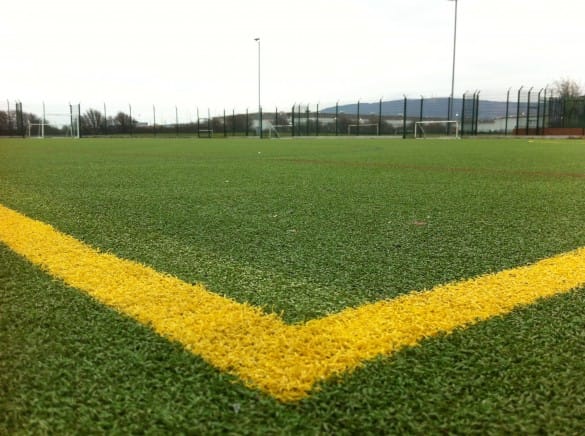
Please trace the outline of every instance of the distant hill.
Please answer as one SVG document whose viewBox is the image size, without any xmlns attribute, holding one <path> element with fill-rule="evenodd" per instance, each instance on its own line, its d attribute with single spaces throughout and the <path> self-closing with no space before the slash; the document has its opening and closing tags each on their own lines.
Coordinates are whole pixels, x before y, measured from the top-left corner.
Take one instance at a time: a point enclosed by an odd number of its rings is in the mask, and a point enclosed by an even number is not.
<svg viewBox="0 0 585 436">
<path fill-rule="evenodd" d="M 438 98 L 425 98 L 423 102 L 423 118 L 447 118 L 448 110 L 448 103 L 449 99 L 446 97 Z M 483 120 L 493 119 L 506 116 L 506 102 L 483 100 L 480 99 L 479 106 L 479 118 Z M 405 101 L 401 100 L 382 101 L 382 116 L 402 116 Z M 420 117 L 420 99 L 412 98 L 407 100 L 407 117 Z M 366 116 L 371 114 L 376 115 L 379 113 L 379 102 L 371 103 L 360 102 L 360 115 Z M 339 105 L 339 111 L 348 114 L 357 114 L 357 104 Z M 462 110 L 463 99 L 457 97 L 454 101 L 454 110 L 456 114 L 460 114 Z M 515 114 L 516 108 L 516 103 L 510 102 L 509 109 L 509 114 Z M 323 113 L 335 113 L 335 107 L 329 107 L 322 110 Z M 466 112 L 470 113 L 471 109 L 466 106 Z M 471 104 L 471 99 L 466 101 L 466 105 Z"/>
</svg>

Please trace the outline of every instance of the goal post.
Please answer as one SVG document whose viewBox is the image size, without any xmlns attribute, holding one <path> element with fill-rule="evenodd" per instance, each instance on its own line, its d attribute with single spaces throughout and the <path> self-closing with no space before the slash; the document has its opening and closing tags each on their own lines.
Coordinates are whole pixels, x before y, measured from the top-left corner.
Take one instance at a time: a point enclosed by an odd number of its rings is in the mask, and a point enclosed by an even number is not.
<svg viewBox="0 0 585 436">
<path fill-rule="evenodd" d="M 80 104 L 70 105 L 70 116 L 71 122 L 70 127 L 71 137 L 76 138 L 81 138 L 81 132 L 80 128 L 81 122 Z"/>
<path fill-rule="evenodd" d="M 414 124 L 414 139 L 437 138 L 447 138 L 456 139 L 460 138 L 459 131 L 459 123 L 454 120 L 428 120 L 424 121 L 416 121 Z"/>
</svg>

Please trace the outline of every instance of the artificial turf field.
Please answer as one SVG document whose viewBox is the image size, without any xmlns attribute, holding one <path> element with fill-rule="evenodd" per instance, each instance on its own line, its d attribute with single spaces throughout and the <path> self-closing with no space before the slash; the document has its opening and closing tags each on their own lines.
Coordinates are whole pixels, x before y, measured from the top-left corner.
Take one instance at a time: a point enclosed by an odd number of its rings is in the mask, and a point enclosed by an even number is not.
<svg viewBox="0 0 585 436">
<path fill-rule="evenodd" d="M 0 204 L 53 227 L 104 252 L 141 263 L 241 303 L 246 302 L 295 325 L 421 290 L 525 265 L 585 246 L 585 142 L 578 140 L 513 140 L 407 141 L 372 139 L 281 140 L 87 139 L 79 141 L 0 140 Z M 195 433 L 516 433 L 583 433 L 585 429 L 585 288 L 581 287 L 456 331 L 426 338 L 418 345 L 366 361 L 363 366 L 320 382 L 303 400 L 285 403 L 210 364 L 203 359 L 32 265 L 5 245 L 0 245 L 0 338 L 0 433 L 190 432 Z"/>
</svg>

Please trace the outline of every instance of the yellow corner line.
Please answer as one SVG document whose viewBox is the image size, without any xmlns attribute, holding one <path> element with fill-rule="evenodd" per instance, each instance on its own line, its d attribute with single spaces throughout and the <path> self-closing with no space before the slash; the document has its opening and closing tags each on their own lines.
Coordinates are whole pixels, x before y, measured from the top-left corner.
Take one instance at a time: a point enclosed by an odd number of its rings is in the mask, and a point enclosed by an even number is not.
<svg viewBox="0 0 585 436">
<path fill-rule="evenodd" d="M 356 368 L 365 361 L 380 355 L 388 355 L 404 347 L 415 345 L 425 338 L 507 313 L 519 306 L 533 303 L 538 299 L 569 291 L 585 284 L 585 247 L 528 265 L 456 283 L 438 286 L 428 291 L 414 292 L 392 299 L 345 310 L 333 315 L 301 324 L 287 325 L 275 314 L 265 314 L 258 308 L 216 295 L 200 285 L 192 285 L 143 265 L 99 251 L 40 222 L 0 205 L 0 239 L 14 251 L 71 286 L 84 291 L 101 302 L 151 327 L 159 334 L 181 343 L 186 348 L 221 370 L 237 375 L 249 386 L 258 388 L 284 402 L 295 401 L 306 397 L 317 382 Z"/>
</svg>

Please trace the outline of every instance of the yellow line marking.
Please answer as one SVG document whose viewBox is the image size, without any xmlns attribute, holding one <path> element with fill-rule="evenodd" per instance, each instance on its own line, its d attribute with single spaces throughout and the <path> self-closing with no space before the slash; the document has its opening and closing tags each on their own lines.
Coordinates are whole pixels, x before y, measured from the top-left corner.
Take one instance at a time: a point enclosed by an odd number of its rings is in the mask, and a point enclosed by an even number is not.
<svg viewBox="0 0 585 436">
<path fill-rule="evenodd" d="M 585 247 L 525 266 L 404 295 L 394 299 L 347 309 L 337 314 L 300 324 L 287 325 L 275 314 L 265 314 L 258 308 L 216 295 L 199 285 L 192 285 L 143 265 L 99 251 L 40 222 L 0 205 L 0 239 L 13 250 L 70 286 L 83 290 L 101 302 L 150 326 L 159 334 L 183 344 L 186 348 L 221 370 L 237 375 L 249 386 L 257 388 L 284 402 L 295 401 L 306 397 L 318 382 L 358 367 L 365 361 L 380 355 L 388 355 L 404 347 L 416 345 L 424 338 L 508 313 L 516 307 L 532 303 L 539 299 L 570 291 L 585 284 Z"/>
</svg>

